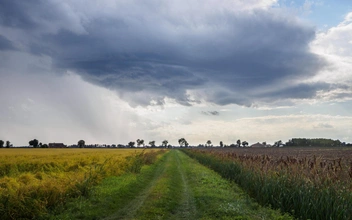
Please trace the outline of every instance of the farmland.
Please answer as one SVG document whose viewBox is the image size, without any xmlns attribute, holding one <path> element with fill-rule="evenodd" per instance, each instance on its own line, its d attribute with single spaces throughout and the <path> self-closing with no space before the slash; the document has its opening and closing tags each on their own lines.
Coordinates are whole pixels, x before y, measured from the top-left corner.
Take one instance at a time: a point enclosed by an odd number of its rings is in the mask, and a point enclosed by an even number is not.
<svg viewBox="0 0 352 220">
<path fill-rule="evenodd" d="M 164 153 L 164 151 L 151 151 L 145 152 L 141 150 L 122 150 L 116 151 L 105 149 L 34 149 L 2 149 L 0 157 L 0 216 L 4 219 L 33 218 L 42 215 L 52 208 L 65 204 L 68 199 L 83 196 L 88 196 L 92 187 L 98 184 L 103 179 L 108 176 L 118 176 L 127 172 L 138 173 L 144 164 L 151 164 L 157 159 L 158 155 Z"/>
<path fill-rule="evenodd" d="M 91 197 L 73 201 L 67 204 L 67 209 L 55 215 L 51 215 L 49 219 L 166 219 L 164 220 L 174 219 L 266 219 L 270 220 L 275 219 L 293 219 L 289 216 L 280 214 L 277 210 L 262 207 L 254 201 L 235 184 L 222 178 L 215 172 L 205 167 L 178 150 L 171 150 L 166 154 L 156 163 L 150 166 L 142 168 L 141 174 L 136 176 L 126 175 L 119 177 L 110 177 L 104 180 L 102 184 L 97 187 Z"/>
<path fill-rule="evenodd" d="M 349 219 L 352 208 L 352 153 L 352 148 L 305 148 L 293 147 L 291 148 L 187 148 L 169 150 L 149 149 L 1 149 L 0 164 L 0 214 L 3 219 L 173 219 L 294 219 Z"/>
<path fill-rule="evenodd" d="M 2 219 L 147 219 L 231 219 L 235 218 L 244 219 L 292 219 L 287 215 L 282 215 L 279 211 L 263 207 L 254 201 L 235 184 L 222 178 L 219 174 L 205 167 L 178 150 L 157 150 L 93 149 L 3 149 L 1 156 L 1 199 L 0 208 Z"/>
<path fill-rule="evenodd" d="M 185 152 L 205 165 L 220 173 L 223 177 L 234 181 L 255 199 L 263 205 L 270 205 L 271 207 L 278 208 L 285 212 L 289 212 L 296 217 L 302 219 L 349 219 L 352 208 L 352 149 L 348 148 L 261 148 L 254 149 L 234 148 L 232 149 L 200 149 L 186 150 Z"/>
</svg>

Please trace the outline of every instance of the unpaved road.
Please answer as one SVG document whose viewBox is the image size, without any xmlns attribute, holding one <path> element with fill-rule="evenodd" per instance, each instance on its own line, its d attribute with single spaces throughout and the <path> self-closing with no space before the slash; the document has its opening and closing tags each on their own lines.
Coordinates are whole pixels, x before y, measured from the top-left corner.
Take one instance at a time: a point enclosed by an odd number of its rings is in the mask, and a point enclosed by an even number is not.
<svg viewBox="0 0 352 220">
<path fill-rule="evenodd" d="M 145 188 L 136 196 L 119 208 L 116 212 L 112 213 L 104 219 L 204 219 L 285 219 L 276 211 L 261 207 L 250 199 L 245 193 L 234 184 L 223 179 L 216 173 L 201 165 L 196 161 L 190 158 L 179 150 L 173 150 L 165 156 L 165 160 L 162 166 L 156 166 L 153 178 L 147 183 Z"/>
<path fill-rule="evenodd" d="M 99 185 L 95 189 L 90 197 L 74 200 L 67 204 L 66 208 L 55 215 L 54 214 L 45 219 L 65 220 L 78 219 L 90 220 L 101 219 L 124 219 L 128 220 L 133 219 L 139 219 L 152 220 L 159 219 L 172 220 L 187 219 L 191 220 L 198 219 L 271 219 L 284 219 L 282 220 L 293 219 L 289 216 L 285 215 L 284 216 L 277 211 L 261 207 L 255 202 L 235 184 L 222 178 L 215 172 L 202 165 L 179 150 L 171 150 L 165 154 L 154 164 L 143 168 L 140 174 L 127 174 L 115 177 L 113 176 L 106 179 Z"/>
</svg>

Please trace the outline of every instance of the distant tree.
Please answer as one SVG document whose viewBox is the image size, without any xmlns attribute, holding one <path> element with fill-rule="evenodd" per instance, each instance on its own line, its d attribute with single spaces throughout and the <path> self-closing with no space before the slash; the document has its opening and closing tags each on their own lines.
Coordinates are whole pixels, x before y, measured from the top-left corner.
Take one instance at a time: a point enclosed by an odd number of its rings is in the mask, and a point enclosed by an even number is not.
<svg viewBox="0 0 352 220">
<path fill-rule="evenodd" d="M 262 142 L 263 145 L 267 145 L 267 143 L 266 142 Z"/>
<path fill-rule="evenodd" d="M 155 141 L 150 141 L 149 144 L 151 147 L 155 147 Z"/>
<path fill-rule="evenodd" d="M 133 148 L 135 144 L 135 142 L 132 142 L 132 141 L 128 143 L 128 146 L 131 148 Z"/>
<path fill-rule="evenodd" d="M 166 148 L 168 144 L 168 142 L 169 141 L 165 140 L 163 141 L 162 142 L 162 146 Z"/>
<path fill-rule="evenodd" d="M 243 141 L 242 144 L 243 147 L 247 147 L 248 146 L 248 142 L 247 141 Z"/>
<path fill-rule="evenodd" d="M 278 146 L 279 148 L 282 144 L 282 141 L 280 139 L 278 142 Z"/>
<path fill-rule="evenodd" d="M 178 141 L 178 142 L 180 146 L 181 148 L 183 144 L 185 139 L 184 138 L 180 138 Z"/>
<path fill-rule="evenodd" d="M 212 143 L 211 140 L 208 140 L 206 143 L 207 146 L 210 147 Z"/>
<path fill-rule="evenodd" d="M 0 148 L 3 148 L 4 146 L 4 141 L 2 140 L 0 140 Z"/>
<path fill-rule="evenodd" d="M 48 148 L 48 145 L 47 144 L 43 144 L 39 147 L 44 148 Z"/>
<path fill-rule="evenodd" d="M 144 140 L 142 139 L 137 139 L 136 142 L 138 147 L 140 147 L 142 144 L 144 147 Z"/>
<path fill-rule="evenodd" d="M 34 140 L 29 141 L 29 145 L 32 146 L 34 147 L 32 148 L 37 148 L 39 144 L 39 141 L 36 139 L 32 139 Z"/>
<path fill-rule="evenodd" d="M 342 146 L 343 144 L 340 140 L 336 140 L 321 138 L 310 139 L 304 138 L 294 138 L 285 143 L 286 146 L 302 146 L 300 147 L 307 146 L 312 146 L 327 147 L 338 146 Z"/>
<path fill-rule="evenodd" d="M 6 141 L 6 148 L 10 148 L 11 144 L 10 141 Z"/>
<path fill-rule="evenodd" d="M 178 141 L 178 142 L 181 148 L 183 146 L 188 147 L 188 142 L 184 139 L 186 138 L 180 138 Z"/>
<path fill-rule="evenodd" d="M 220 147 L 223 147 L 223 143 L 224 142 L 220 141 Z"/>
<path fill-rule="evenodd" d="M 240 147 L 241 147 L 241 140 L 239 138 L 237 141 L 237 146 Z"/>
<path fill-rule="evenodd" d="M 189 143 L 185 140 L 184 144 L 186 148 L 187 147 L 189 146 Z"/>
<path fill-rule="evenodd" d="M 79 148 L 83 148 L 85 145 L 85 141 L 83 140 L 79 140 L 78 142 L 78 146 Z"/>
<path fill-rule="evenodd" d="M 282 141 L 280 140 L 274 143 L 274 147 L 280 147 L 282 145 Z"/>
</svg>

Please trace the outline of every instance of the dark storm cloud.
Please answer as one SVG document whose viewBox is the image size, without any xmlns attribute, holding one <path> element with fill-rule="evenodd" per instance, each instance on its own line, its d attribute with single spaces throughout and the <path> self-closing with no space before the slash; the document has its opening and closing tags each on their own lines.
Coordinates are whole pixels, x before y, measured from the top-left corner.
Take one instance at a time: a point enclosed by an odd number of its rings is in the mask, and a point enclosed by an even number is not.
<svg viewBox="0 0 352 220">
<path fill-rule="evenodd" d="M 35 8 L 35 5 L 40 2 L 36 1 L 31 1 L 31 3 L 28 1 L 5 0 L 3 0 L 1 1 L 0 2 L 0 23 L 5 26 L 8 27 L 13 27 L 17 28 L 26 29 L 35 28 L 35 24 L 32 19 L 33 15 L 31 17 L 30 13 L 31 9 Z"/>
<path fill-rule="evenodd" d="M 16 49 L 12 42 L 5 37 L 1 35 L 0 36 L 0 50 L 14 50 Z"/>
<path fill-rule="evenodd" d="M 199 98 L 222 105 L 235 104 L 250 106 L 253 102 L 265 100 L 269 102 L 286 98 L 312 98 L 321 85 L 309 85 L 289 83 L 302 79 L 306 79 L 316 74 L 325 64 L 320 58 L 309 51 L 308 45 L 315 36 L 314 30 L 290 17 L 271 10 L 231 11 L 224 8 L 220 11 L 190 12 L 178 14 L 171 10 L 171 4 L 158 2 L 130 3 L 119 2 L 119 6 L 114 9 L 114 13 L 109 13 L 108 6 L 103 10 L 70 2 L 59 4 L 52 1 L 37 1 L 32 4 L 15 1 L 2 1 L 1 25 L 20 29 L 29 36 L 28 50 L 37 55 L 42 54 L 49 55 L 53 60 L 54 68 L 75 71 L 88 81 L 101 86 L 116 90 L 124 98 L 135 105 L 162 104 L 165 97 L 172 98 L 184 105 L 191 105 L 199 100 L 192 99 L 187 91 L 198 90 Z M 271 87 L 278 88 L 270 92 L 261 92 L 261 88 Z M 50 29 L 45 21 L 50 21 Z M 36 30 L 35 34 L 30 31 Z M 284 82 L 286 87 L 281 86 Z"/>
</svg>

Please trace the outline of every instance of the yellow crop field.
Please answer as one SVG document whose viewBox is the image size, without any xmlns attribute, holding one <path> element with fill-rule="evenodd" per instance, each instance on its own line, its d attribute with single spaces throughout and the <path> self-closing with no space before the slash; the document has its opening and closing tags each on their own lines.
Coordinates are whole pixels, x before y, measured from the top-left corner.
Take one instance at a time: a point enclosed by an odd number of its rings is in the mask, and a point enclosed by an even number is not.
<svg viewBox="0 0 352 220">
<path fill-rule="evenodd" d="M 143 165 L 153 163 L 165 150 L 121 149 L 12 149 L 0 149 L 0 216 L 5 216 L 6 219 L 31 218 L 38 216 L 44 213 L 50 208 L 63 204 L 70 198 L 88 195 L 91 188 L 98 183 L 105 177 L 122 174 L 128 172 L 138 173 Z"/>
</svg>

